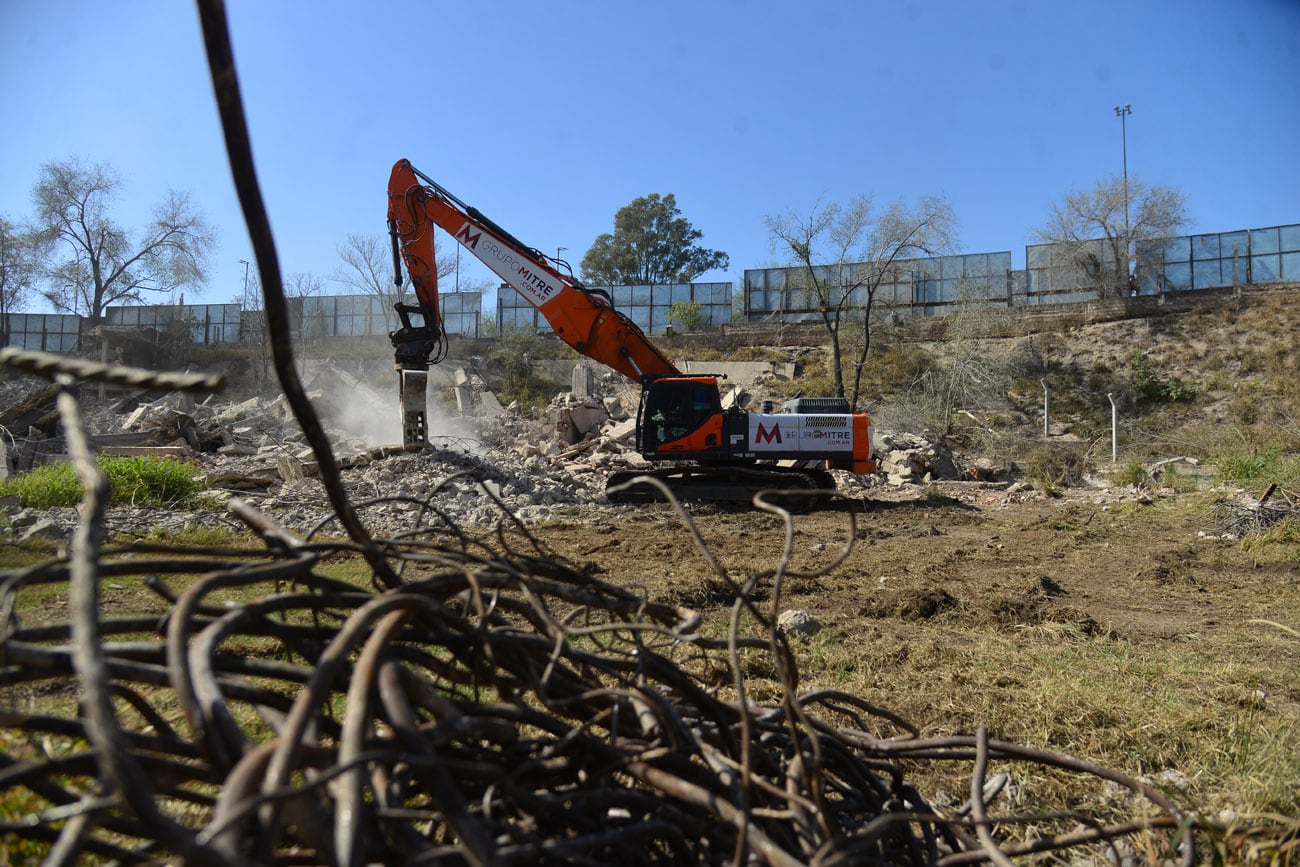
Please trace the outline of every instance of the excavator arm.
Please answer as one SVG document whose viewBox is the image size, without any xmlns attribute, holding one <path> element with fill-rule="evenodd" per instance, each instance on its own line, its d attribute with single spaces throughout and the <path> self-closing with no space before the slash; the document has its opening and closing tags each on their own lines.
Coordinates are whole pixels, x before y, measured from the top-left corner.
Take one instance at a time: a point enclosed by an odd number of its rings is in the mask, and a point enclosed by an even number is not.
<svg viewBox="0 0 1300 867">
<path fill-rule="evenodd" d="M 557 335 L 576 350 L 638 382 L 649 376 L 678 373 L 676 366 L 653 345 L 633 321 L 615 309 L 608 295 L 561 273 L 550 257 L 524 244 L 475 209 L 467 205 L 402 158 L 393 166 L 389 184 L 388 226 L 393 240 L 395 267 L 399 258 L 405 265 L 426 323 L 435 322 L 440 333 L 434 226 L 444 230 L 540 311 Z M 400 266 L 395 276 L 400 285 Z"/>
</svg>

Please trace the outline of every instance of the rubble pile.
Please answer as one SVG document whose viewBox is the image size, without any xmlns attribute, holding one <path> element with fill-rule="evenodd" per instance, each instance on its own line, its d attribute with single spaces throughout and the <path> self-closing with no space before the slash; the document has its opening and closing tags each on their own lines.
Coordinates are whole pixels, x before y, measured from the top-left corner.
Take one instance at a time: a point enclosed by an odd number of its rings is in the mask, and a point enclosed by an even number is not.
<svg viewBox="0 0 1300 867">
<path fill-rule="evenodd" d="M 890 484 L 925 483 L 941 479 L 956 479 L 960 477 L 951 452 L 941 439 L 930 432 L 925 435 L 889 432 L 877 434 L 876 447 L 879 458 L 879 468 Z"/>
<path fill-rule="evenodd" d="M 446 394 L 430 394 L 430 445 L 419 448 L 401 447 L 396 402 L 331 364 L 320 365 L 307 387 L 342 472 L 342 480 L 368 529 L 381 536 L 440 519 L 467 526 L 500 520 L 503 506 L 526 523 L 576 515 L 580 507 L 606 503 L 603 482 L 614 472 L 650 467 L 635 449 L 635 420 L 627 407 L 637 399 L 635 389 L 580 362 L 573 370 L 571 389 L 556 396 L 547 407 L 529 412 L 500 405 L 479 376 L 456 370 Z M 137 393 L 83 405 L 95 448 L 102 454 L 152 454 L 192 462 L 204 476 L 204 508 L 164 515 L 148 509 L 112 508 L 110 523 L 120 533 L 146 533 L 158 529 L 233 524 L 224 507 L 230 497 L 244 498 L 276 521 L 297 532 L 329 528 L 331 518 L 315 458 L 283 396 L 196 400 L 188 395 Z M 991 466 L 960 469 L 938 436 L 878 431 L 876 441 L 882 474 L 894 486 L 955 479 L 993 480 L 1004 471 Z M 68 536 L 75 522 L 75 511 L 31 514 L 9 503 L 8 524 L 26 535 Z M 61 449 L 61 442 L 32 427 L 27 438 L 12 438 L 8 465 L 21 470 Z M 880 480 L 836 472 L 840 487 L 848 496 L 860 496 Z M 742 371 L 756 391 L 790 371 Z M 723 393 L 726 406 L 747 403 L 746 387 L 730 383 Z M 24 420 L 46 415 L 40 394 L 24 404 Z"/>
</svg>

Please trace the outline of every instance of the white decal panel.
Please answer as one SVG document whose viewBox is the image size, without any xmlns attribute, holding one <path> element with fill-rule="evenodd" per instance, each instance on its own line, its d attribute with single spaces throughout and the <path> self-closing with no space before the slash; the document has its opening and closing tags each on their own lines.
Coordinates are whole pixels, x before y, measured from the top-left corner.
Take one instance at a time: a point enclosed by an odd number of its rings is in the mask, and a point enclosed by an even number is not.
<svg viewBox="0 0 1300 867">
<path fill-rule="evenodd" d="M 529 261 L 521 257 L 506 244 L 485 231 L 475 229 L 472 223 L 466 221 L 455 237 L 467 247 L 494 272 L 534 305 L 539 307 L 558 293 L 562 287 L 551 274 L 538 269 Z"/>
<path fill-rule="evenodd" d="M 851 415 L 749 414 L 748 449 L 756 453 L 773 452 L 838 452 L 851 453 L 853 449 L 853 427 Z"/>
</svg>

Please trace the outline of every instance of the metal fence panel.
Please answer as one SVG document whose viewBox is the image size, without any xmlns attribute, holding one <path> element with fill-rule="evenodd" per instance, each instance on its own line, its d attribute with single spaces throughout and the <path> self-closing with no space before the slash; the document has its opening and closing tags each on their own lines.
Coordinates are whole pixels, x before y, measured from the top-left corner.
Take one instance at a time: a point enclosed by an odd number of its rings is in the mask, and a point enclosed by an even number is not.
<svg viewBox="0 0 1300 867">
<path fill-rule="evenodd" d="M 1184 262 L 1166 263 L 1164 273 L 1164 284 L 1166 289 L 1183 290 L 1193 289 L 1192 268 L 1191 262 Z"/>
<path fill-rule="evenodd" d="M 8 345 L 20 348 L 52 352 L 74 352 L 79 348 L 80 318 L 70 314 L 47 314 L 9 313 L 8 318 Z"/>
<path fill-rule="evenodd" d="M 1300 254 L 1300 224 L 1179 237 L 1142 243 L 1137 246 L 1137 272 L 1141 293 L 1197 290 L 1295 280 L 1300 276 L 1293 267 L 1288 271 L 1288 255 Z"/>
<path fill-rule="evenodd" d="M 1222 256 L 1226 258 L 1244 257 L 1250 249 L 1249 240 L 1250 233 L 1246 231 L 1234 231 L 1220 234 L 1220 248 Z"/>
<path fill-rule="evenodd" d="M 1300 252 L 1300 224 L 1296 225 L 1288 225 L 1279 227 L 1279 238 L 1280 248 L 1282 252 Z"/>
<path fill-rule="evenodd" d="M 660 284 L 629 286 L 590 286 L 592 290 L 608 294 L 617 310 L 627 316 L 640 328 L 648 333 L 663 333 L 671 323 L 669 317 L 673 304 L 694 302 L 701 305 L 700 314 L 705 325 L 719 325 L 731 320 L 731 283 L 692 283 L 687 284 Z M 517 311 L 522 309 L 535 310 L 528 301 L 516 293 L 508 292 L 498 296 L 498 323 L 504 327 L 520 320 Z M 549 325 L 540 315 L 529 320 L 537 323 L 539 329 L 549 329 Z"/>
<path fill-rule="evenodd" d="M 1250 230 L 1249 243 L 1252 254 L 1260 255 L 1281 252 L 1280 239 L 1280 230 L 1278 227 Z"/>
<path fill-rule="evenodd" d="M 1281 255 L 1257 255 L 1250 258 L 1250 266 L 1252 277 L 1255 282 L 1274 282 L 1282 279 L 1281 260 Z"/>
<path fill-rule="evenodd" d="M 1221 253 L 1220 238 L 1218 234 L 1191 236 L 1192 261 L 1219 260 Z"/>
<path fill-rule="evenodd" d="M 848 305 L 856 308 L 865 307 L 875 282 L 874 303 L 902 312 L 905 308 L 915 315 L 930 315 L 968 294 L 1000 301 L 1007 300 L 1011 266 L 1011 253 L 1006 251 L 901 260 L 889 264 L 884 274 L 872 274 L 872 263 L 850 263 L 843 266 L 817 266 L 812 270 L 816 279 L 830 288 L 827 293 L 831 306 L 843 299 L 844 287 L 850 287 Z M 790 320 L 819 316 L 815 292 L 799 287 L 802 269 L 786 267 L 745 271 L 746 312 L 751 320 L 770 318 L 777 315 Z"/>
<path fill-rule="evenodd" d="M 163 330 L 178 322 L 188 322 L 192 341 L 197 345 L 216 343 L 236 342 L 239 338 L 240 308 L 238 304 L 180 305 L 112 305 L 105 308 L 104 321 L 106 325 Z"/>
<path fill-rule="evenodd" d="M 1289 252 L 1281 255 L 1281 274 L 1280 279 L 1286 281 L 1300 281 L 1300 252 Z"/>
</svg>

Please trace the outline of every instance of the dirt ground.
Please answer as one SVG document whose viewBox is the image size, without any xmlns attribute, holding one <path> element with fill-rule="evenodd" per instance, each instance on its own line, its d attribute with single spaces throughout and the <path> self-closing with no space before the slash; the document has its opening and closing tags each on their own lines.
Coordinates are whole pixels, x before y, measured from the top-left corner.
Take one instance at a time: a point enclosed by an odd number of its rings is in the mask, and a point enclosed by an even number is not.
<svg viewBox="0 0 1300 867">
<path fill-rule="evenodd" d="M 862 501 L 854 530 L 847 511 L 828 509 L 794 516 L 792 553 L 777 601 L 771 596 L 785 538 L 780 517 L 759 512 L 697 508 L 692 516 L 701 541 L 737 583 L 758 575 L 753 596 L 765 612 L 803 609 L 820 621 L 821 632 L 795 644 L 803 689 L 842 687 L 915 723 L 926 737 L 968 733 L 982 726 L 1006 740 L 1075 755 L 1135 776 L 1176 782 L 1174 797 L 1213 818 L 1255 812 L 1300 816 L 1300 639 L 1273 624 L 1293 625 L 1300 606 L 1300 555 L 1294 537 L 1264 547 L 1214 537 L 1216 501 L 1247 500 L 1245 492 L 1223 491 L 1160 495 L 1075 490 L 1057 498 L 951 482 L 904 490 L 882 488 Z M 701 610 L 717 635 L 724 631 L 733 598 L 680 520 L 666 505 L 655 504 L 545 525 L 536 534 L 558 553 L 594 568 L 602 579 Z M 764 671 L 751 671 L 750 694 L 762 701 L 775 698 L 775 683 L 764 692 Z"/>
<path fill-rule="evenodd" d="M 938 483 L 925 489 L 882 491 L 857 502 L 856 532 L 847 509 L 824 509 L 795 515 L 790 573 L 813 573 L 831 566 L 852 536 L 853 547 L 843 562 L 814 578 L 790 578 L 781 608 L 807 609 L 826 627 L 849 635 L 885 619 L 921 621 L 939 617 L 1004 627 L 1054 621 L 1139 642 L 1186 640 L 1189 636 L 1254 619 L 1291 620 L 1300 607 L 1299 568 L 1295 562 L 1263 562 L 1234 542 L 1214 538 L 1213 496 L 1130 497 L 1105 501 L 1078 493 L 1052 498 L 1032 493 L 1016 495 L 959 483 Z M 709 584 L 710 569 L 678 517 L 664 504 L 654 504 L 623 511 L 606 510 L 587 521 L 541 527 L 537 534 L 559 552 L 580 563 L 595 563 L 608 581 L 628 575 L 651 596 L 700 601 L 701 584 Z M 781 518 L 760 512 L 700 507 L 692 515 L 704 543 L 723 565 L 742 577 L 779 566 L 784 540 Z M 1300 702 L 1300 682 L 1291 698 Z"/>
</svg>

